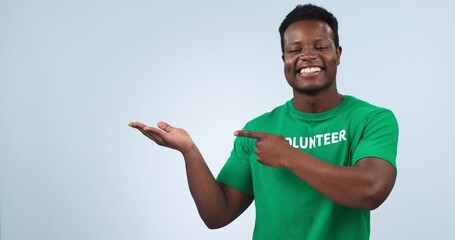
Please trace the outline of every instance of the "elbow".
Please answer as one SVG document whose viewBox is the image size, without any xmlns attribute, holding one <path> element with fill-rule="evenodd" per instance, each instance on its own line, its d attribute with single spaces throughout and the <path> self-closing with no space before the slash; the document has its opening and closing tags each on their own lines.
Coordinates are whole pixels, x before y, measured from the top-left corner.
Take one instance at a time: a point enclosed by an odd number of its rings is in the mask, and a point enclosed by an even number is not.
<svg viewBox="0 0 455 240">
<path fill-rule="evenodd" d="M 396 178 L 396 170 L 393 166 L 386 162 L 381 160 L 375 160 L 375 158 L 370 158 L 365 160 L 360 161 L 358 165 L 360 174 L 357 176 L 360 176 L 357 182 L 357 187 L 355 191 L 356 199 L 356 208 L 367 210 L 373 210 L 378 208 L 387 199 L 393 188 Z"/>
<path fill-rule="evenodd" d="M 386 187 L 382 186 L 379 184 L 373 184 L 365 190 L 364 191 L 361 198 L 360 199 L 360 209 L 367 210 L 374 210 L 381 206 L 384 201 L 386 200 L 390 193 L 392 189 L 392 187 Z"/>
<path fill-rule="evenodd" d="M 208 228 L 212 230 L 218 229 L 223 227 L 227 225 L 227 224 L 220 222 L 222 221 L 207 220 L 203 219 L 204 222 L 207 227 Z"/>
<path fill-rule="evenodd" d="M 213 230 L 218 229 L 223 227 L 224 226 L 213 224 L 208 224 L 206 223 L 207 228 L 210 228 L 208 229 Z"/>
<path fill-rule="evenodd" d="M 385 199 L 383 200 L 379 199 L 375 197 L 367 197 L 363 199 L 361 204 L 360 205 L 360 209 L 367 210 L 374 210 L 378 208 L 383 203 Z"/>
<path fill-rule="evenodd" d="M 204 223 L 207 227 L 208 228 L 212 230 L 221 228 L 229 224 L 231 222 L 226 219 L 225 219 L 223 215 L 219 214 L 208 214 L 206 215 L 200 214 L 200 216 Z"/>
</svg>

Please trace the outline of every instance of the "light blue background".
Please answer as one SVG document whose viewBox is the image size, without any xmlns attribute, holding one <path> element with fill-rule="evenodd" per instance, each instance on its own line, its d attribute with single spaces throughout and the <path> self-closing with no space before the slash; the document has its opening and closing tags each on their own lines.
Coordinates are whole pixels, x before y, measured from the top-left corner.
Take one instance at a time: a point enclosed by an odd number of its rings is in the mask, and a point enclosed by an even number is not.
<svg viewBox="0 0 455 240">
<path fill-rule="evenodd" d="M 291 99 L 291 91 L 283 76 L 278 27 L 285 16 L 299 1 L 281 1 L 114 1 L 0 0 L 0 154 L 1 159 L 0 212 L 1 240 L 188 239 L 251 239 L 254 220 L 254 207 L 249 209 L 231 225 L 220 230 L 208 230 L 200 219 L 188 190 L 183 162 L 178 152 L 158 147 L 139 133 L 126 125 L 136 119 L 151 124 L 164 120 L 189 131 L 203 153 L 214 174 L 218 174 L 231 150 L 234 130 L 241 128 L 250 119 Z M 454 222 L 454 133 L 455 111 L 453 96 L 454 82 L 455 32 L 454 4 L 450 1 L 384 1 L 315 1 L 334 13 L 340 24 L 340 43 L 343 47 L 342 63 L 339 68 L 338 83 L 341 92 L 393 110 L 398 118 L 401 131 L 398 156 L 399 176 L 391 196 L 380 208 L 372 212 L 371 239 L 455 239 Z"/>
</svg>

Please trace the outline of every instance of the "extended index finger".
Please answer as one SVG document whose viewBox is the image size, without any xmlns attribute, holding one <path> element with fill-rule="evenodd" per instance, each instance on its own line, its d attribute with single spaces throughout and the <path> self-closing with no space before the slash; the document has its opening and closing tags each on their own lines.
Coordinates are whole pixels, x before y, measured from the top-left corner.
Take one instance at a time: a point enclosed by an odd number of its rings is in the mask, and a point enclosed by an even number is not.
<svg viewBox="0 0 455 240">
<path fill-rule="evenodd" d="M 234 132 L 234 135 L 238 137 L 243 137 L 259 139 L 264 137 L 268 133 L 254 131 L 246 130 L 238 130 Z"/>
</svg>

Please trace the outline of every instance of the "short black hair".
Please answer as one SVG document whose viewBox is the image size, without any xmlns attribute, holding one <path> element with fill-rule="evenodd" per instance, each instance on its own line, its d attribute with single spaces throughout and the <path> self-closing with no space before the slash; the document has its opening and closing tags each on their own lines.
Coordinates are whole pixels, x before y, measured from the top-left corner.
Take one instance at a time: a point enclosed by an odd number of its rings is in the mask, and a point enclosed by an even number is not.
<svg viewBox="0 0 455 240">
<path fill-rule="evenodd" d="M 306 20 L 320 20 L 326 22 L 332 30 L 334 35 L 333 38 L 335 47 L 339 48 L 338 24 L 337 20 L 333 14 L 329 12 L 324 8 L 311 4 L 307 4 L 303 5 L 297 5 L 286 17 L 281 24 L 279 28 L 280 37 L 281 43 L 281 49 L 284 53 L 284 42 L 283 37 L 286 30 L 291 24 L 297 21 Z"/>
</svg>

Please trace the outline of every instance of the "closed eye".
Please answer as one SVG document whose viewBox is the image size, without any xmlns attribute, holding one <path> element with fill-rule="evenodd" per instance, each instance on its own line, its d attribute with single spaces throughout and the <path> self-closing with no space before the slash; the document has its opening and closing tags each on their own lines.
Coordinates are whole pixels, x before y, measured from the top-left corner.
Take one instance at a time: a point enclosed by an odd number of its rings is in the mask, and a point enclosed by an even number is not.
<svg viewBox="0 0 455 240">
<path fill-rule="evenodd" d="M 316 46 L 315 49 L 321 51 L 327 50 L 328 48 L 329 47 L 321 46 Z"/>
<path fill-rule="evenodd" d="M 287 52 L 292 54 L 293 53 L 298 53 L 302 50 L 298 49 L 292 49 Z"/>
</svg>

